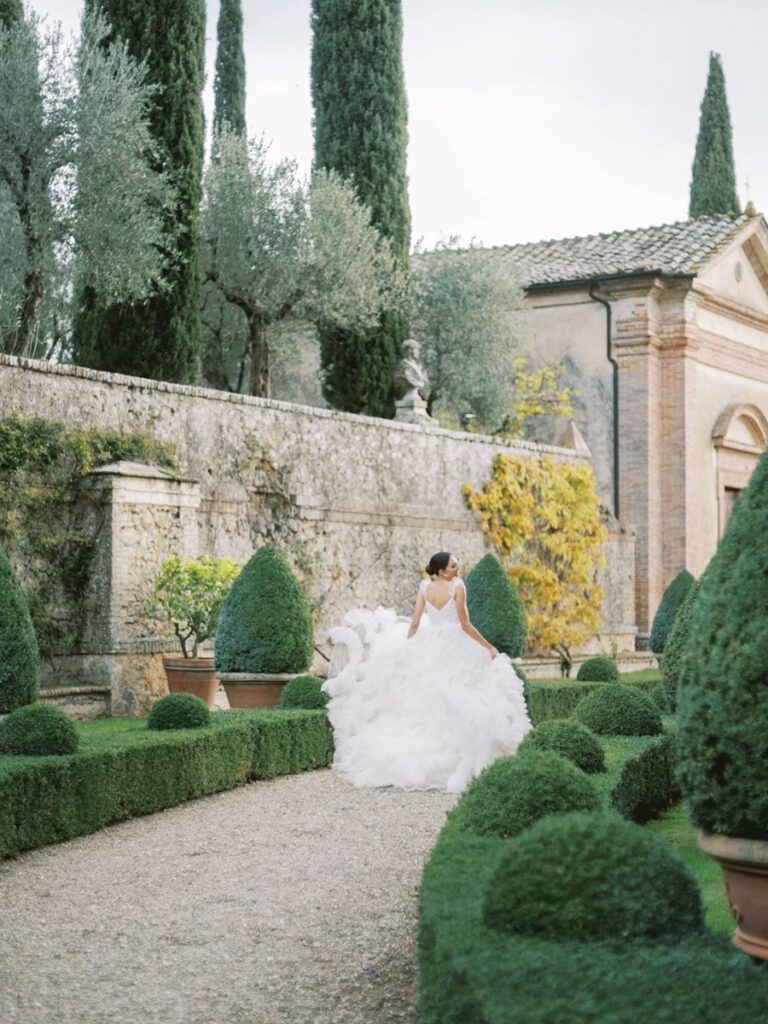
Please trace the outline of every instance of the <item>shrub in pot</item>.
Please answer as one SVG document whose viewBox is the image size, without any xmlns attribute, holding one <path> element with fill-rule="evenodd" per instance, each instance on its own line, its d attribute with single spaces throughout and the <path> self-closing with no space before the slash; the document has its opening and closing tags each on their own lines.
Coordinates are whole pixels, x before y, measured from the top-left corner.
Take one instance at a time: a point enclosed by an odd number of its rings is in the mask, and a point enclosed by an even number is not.
<svg viewBox="0 0 768 1024">
<path fill-rule="evenodd" d="M 604 656 L 596 656 L 585 661 L 580 667 L 577 674 L 577 681 L 598 682 L 618 682 L 620 677 L 618 666 L 611 658 Z"/>
<path fill-rule="evenodd" d="M 215 639 L 215 665 L 233 707 L 254 706 L 279 703 L 285 683 L 294 675 L 305 673 L 310 666 L 314 645 L 313 625 L 307 598 L 283 557 L 272 545 L 266 545 L 257 551 L 238 575 L 224 603 Z"/>
<path fill-rule="evenodd" d="M 200 646 L 214 635 L 225 598 L 238 573 L 238 566 L 229 559 L 217 560 L 209 556 L 186 560 L 172 555 L 162 566 L 153 584 L 153 594 L 148 607 L 149 613 L 162 613 L 171 623 L 182 650 L 182 658 L 164 655 L 163 662 L 170 691 L 194 694 L 204 700 L 210 709 L 213 704 L 218 684 L 211 657 L 200 657 L 198 653 Z"/>
<path fill-rule="evenodd" d="M 719 860 L 726 876 L 729 900 L 738 924 L 733 941 L 754 956 L 768 959 L 768 454 L 763 454 L 747 488 L 739 496 L 720 544 L 703 577 L 691 611 L 684 657 L 677 688 L 678 778 L 692 819 L 701 828 L 700 845 Z"/>
<path fill-rule="evenodd" d="M 497 559 L 490 552 L 482 558 L 466 577 L 467 610 L 473 625 L 501 652 L 513 658 L 522 657 L 526 651 L 528 639 L 527 618 L 516 589 Z"/>
<path fill-rule="evenodd" d="M 649 647 L 655 654 L 662 654 L 665 649 L 666 642 L 678 612 L 695 582 L 695 578 L 686 570 L 681 570 L 665 590 L 654 617 L 649 639 Z"/>
<path fill-rule="evenodd" d="M 39 690 L 40 674 L 40 660 L 38 647 L 27 603 L 4 551 L 0 545 L 0 714 L 5 714 L 35 701 Z"/>
</svg>

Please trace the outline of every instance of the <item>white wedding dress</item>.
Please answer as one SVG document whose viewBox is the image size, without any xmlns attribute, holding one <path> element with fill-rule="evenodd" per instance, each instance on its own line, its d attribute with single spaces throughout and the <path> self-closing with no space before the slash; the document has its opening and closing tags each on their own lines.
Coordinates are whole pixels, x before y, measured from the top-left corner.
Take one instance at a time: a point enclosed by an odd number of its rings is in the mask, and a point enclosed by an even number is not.
<svg viewBox="0 0 768 1024">
<path fill-rule="evenodd" d="M 531 726 L 524 701 L 522 684 L 506 654 L 493 659 L 487 650 L 460 628 L 454 592 L 465 584 L 455 578 L 449 599 L 440 610 L 427 601 L 427 580 L 421 584 L 426 612 L 414 637 L 407 639 L 408 622 L 389 609 L 351 611 L 329 635 L 334 645 L 330 676 L 322 687 L 330 696 L 328 711 L 335 738 L 334 767 L 343 778 L 357 786 L 392 786 L 408 789 L 442 789 L 460 793 L 474 776 L 499 756 L 513 753 Z"/>
</svg>

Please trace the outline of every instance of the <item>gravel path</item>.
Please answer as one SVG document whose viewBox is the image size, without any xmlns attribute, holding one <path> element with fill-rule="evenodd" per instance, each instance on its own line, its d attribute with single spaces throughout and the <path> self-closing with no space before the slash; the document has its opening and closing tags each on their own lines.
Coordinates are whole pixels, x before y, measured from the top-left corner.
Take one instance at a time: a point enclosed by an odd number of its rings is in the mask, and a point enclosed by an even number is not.
<svg viewBox="0 0 768 1024">
<path fill-rule="evenodd" d="M 456 797 L 442 792 L 408 793 L 393 789 L 355 790 L 326 770 L 254 784 L 112 827 L 92 836 L 25 854 L 18 861 L 0 862 L 0 1022 L 8 1024 L 412 1024 L 415 995 L 414 940 L 417 889 L 423 864 Z"/>
</svg>

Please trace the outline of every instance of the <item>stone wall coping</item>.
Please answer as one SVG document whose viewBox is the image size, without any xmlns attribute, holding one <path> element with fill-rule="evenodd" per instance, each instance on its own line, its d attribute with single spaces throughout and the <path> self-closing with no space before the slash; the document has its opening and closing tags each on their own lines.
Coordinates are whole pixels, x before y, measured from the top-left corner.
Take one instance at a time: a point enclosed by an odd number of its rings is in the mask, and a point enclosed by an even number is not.
<svg viewBox="0 0 768 1024">
<path fill-rule="evenodd" d="M 148 479 L 160 479 L 167 482 L 184 483 L 197 483 L 198 481 L 192 478 L 180 477 L 172 471 L 163 469 L 155 465 L 130 461 L 121 461 L 99 466 L 92 470 L 90 475 L 107 475 L 123 477 L 130 477 Z"/>
<path fill-rule="evenodd" d="M 252 396 L 219 391 L 201 386 L 185 385 L 96 370 L 78 366 L 58 364 L 22 357 L 0 354 L 0 367 L 17 368 L 33 372 L 85 379 L 104 384 L 167 393 L 236 405 L 273 409 L 321 419 L 328 419 L 397 431 L 422 434 L 426 433 L 459 440 L 465 443 L 486 444 L 541 455 L 552 455 L 577 460 L 589 461 L 585 455 L 572 449 L 519 439 L 512 439 L 402 422 Z"/>
</svg>

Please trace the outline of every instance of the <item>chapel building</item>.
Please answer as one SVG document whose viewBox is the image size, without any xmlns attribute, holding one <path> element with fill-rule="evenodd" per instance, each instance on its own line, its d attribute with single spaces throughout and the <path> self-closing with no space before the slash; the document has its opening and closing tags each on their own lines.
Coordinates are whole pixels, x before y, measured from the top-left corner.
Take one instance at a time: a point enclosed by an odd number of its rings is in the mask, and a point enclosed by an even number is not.
<svg viewBox="0 0 768 1024">
<path fill-rule="evenodd" d="M 636 527 L 636 618 L 641 648 L 664 590 L 683 567 L 699 577 L 714 552 L 738 493 L 746 484 L 768 440 L 768 226 L 762 215 L 714 216 L 657 227 L 493 249 L 524 285 L 530 325 L 525 347 L 536 360 L 560 359 L 566 370 L 565 381 L 578 390 L 574 417 L 591 451 L 600 497 L 624 524 Z"/>
</svg>

